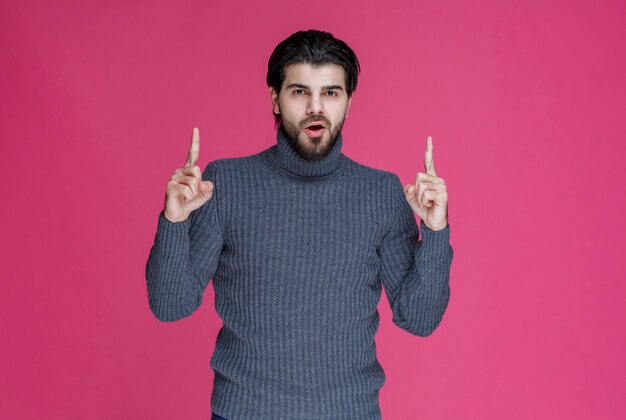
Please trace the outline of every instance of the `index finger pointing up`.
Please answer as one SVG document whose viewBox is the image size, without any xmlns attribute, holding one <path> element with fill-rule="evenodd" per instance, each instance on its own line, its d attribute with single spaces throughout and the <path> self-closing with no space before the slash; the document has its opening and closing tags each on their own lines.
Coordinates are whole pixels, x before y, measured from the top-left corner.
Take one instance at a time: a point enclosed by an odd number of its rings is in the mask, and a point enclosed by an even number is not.
<svg viewBox="0 0 626 420">
<path fill-rule="evenodd" d="M 194 127 L 192 135 L 192 140 L 185 165 L 186 167 L 195 165 L 198 159 L 199 153 L 199 131 L 197 127 Z"/>
<path fill-rule="evenodd" d="M 436 173 L 433 158 L 433 150 L 432 137 L 428 136 L 427 140 L 427 144 L 424 159 L 424 164 L 426 172 L 431 175 L 436 176 Z"/>
</svg>

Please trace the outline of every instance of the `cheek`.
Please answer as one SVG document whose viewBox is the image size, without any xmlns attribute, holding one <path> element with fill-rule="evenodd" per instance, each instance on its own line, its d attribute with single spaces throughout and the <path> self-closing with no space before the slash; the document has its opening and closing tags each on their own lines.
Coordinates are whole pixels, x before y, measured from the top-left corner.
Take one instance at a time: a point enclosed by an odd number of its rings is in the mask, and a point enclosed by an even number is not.
<svg viewBox="0 0 626 420">
<path fill-rule="evenodd" d="M 297 101 L 282 101 L 280 103 L 281 113 L 293 119 L 299 120 L 305 112 L 305 108 Z"/>
<path fill-rule="evenodd" d="M 341 103 L 337 103 L 332 105 L 329 109 L 330 109 L 332 110 L 332 114 L 338 119 L 344 118 L 343 117 L 347 111 L 347 103 L 343 102 Z"/>
</svg>

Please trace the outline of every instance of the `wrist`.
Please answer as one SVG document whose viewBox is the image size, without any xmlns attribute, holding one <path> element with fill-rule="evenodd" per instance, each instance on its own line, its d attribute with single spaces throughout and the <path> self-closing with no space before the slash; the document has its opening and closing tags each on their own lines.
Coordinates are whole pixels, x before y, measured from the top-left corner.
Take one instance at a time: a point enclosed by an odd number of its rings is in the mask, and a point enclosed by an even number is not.
<svg viewBox="0 0 626 420">
<path fill-rule="evenodd" d="M 187 217 L 174 217 L 168 214 L 166 210 L 163 210 L 163 214 L 164 218 L 173 223 L 181 223 L 187 220 L 188 219 L 188 215 Z"/>
<path fill-rule="evenodd" d="M 429 229 L 434 232 L 443 230 L 444 229 L 449 226 L 448 225 L 447 219 L 443 224 L 432 226 L 432 227 L 428 225 L 425 221 L 422 220 L 423 225 Z"/>
</svg>

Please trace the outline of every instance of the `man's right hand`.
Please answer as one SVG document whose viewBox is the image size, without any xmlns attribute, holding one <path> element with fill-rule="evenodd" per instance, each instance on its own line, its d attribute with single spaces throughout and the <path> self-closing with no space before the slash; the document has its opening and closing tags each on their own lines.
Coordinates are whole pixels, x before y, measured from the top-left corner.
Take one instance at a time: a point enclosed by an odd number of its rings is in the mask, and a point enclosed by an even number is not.
<svg viewBox="0 0 626 420">
<path fill-rule="evenodd" d="M 199 129 L 194 127 L 191 145 L 188 154 L 185 166 L 175 170 L 168 183 L 166 191 L 164 215 L 166 219 L 172 222 L 181 222 L 186 220 L 189 216 L 191 212 L 199 208 L 212 198 L 214 190 L 214 184 L 210 181 L 202 181 L 202 173 L 200 167 L 196 165 L 199 154 Z"/>
</svg>

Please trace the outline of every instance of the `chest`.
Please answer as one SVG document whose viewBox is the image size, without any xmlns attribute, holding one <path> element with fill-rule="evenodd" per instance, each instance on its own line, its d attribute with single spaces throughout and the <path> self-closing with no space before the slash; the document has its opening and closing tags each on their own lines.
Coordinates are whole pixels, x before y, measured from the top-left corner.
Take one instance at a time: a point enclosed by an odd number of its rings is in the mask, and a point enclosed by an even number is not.
<svg viewBox="0 0 626 420">
<path fill-rule="evenodd" d="M 356 266 L 366 263 L 376 256 L 376 250 L 385 232 L 386 216 L 381 210 L 382 204 L 366 186 L 352 186 L 347 183 L 296 183 L 284 185 L 277 185 L 270 183 L 257 183 L 252 187 L 245 189 L 230 197 L 224 238 L 225 246 L 231 254 L 260 261 L 290 264 L 297 262 L 310 265 L 312 269 L 331 264 L 340 264 L 344 266 Z"/>
</svg>

